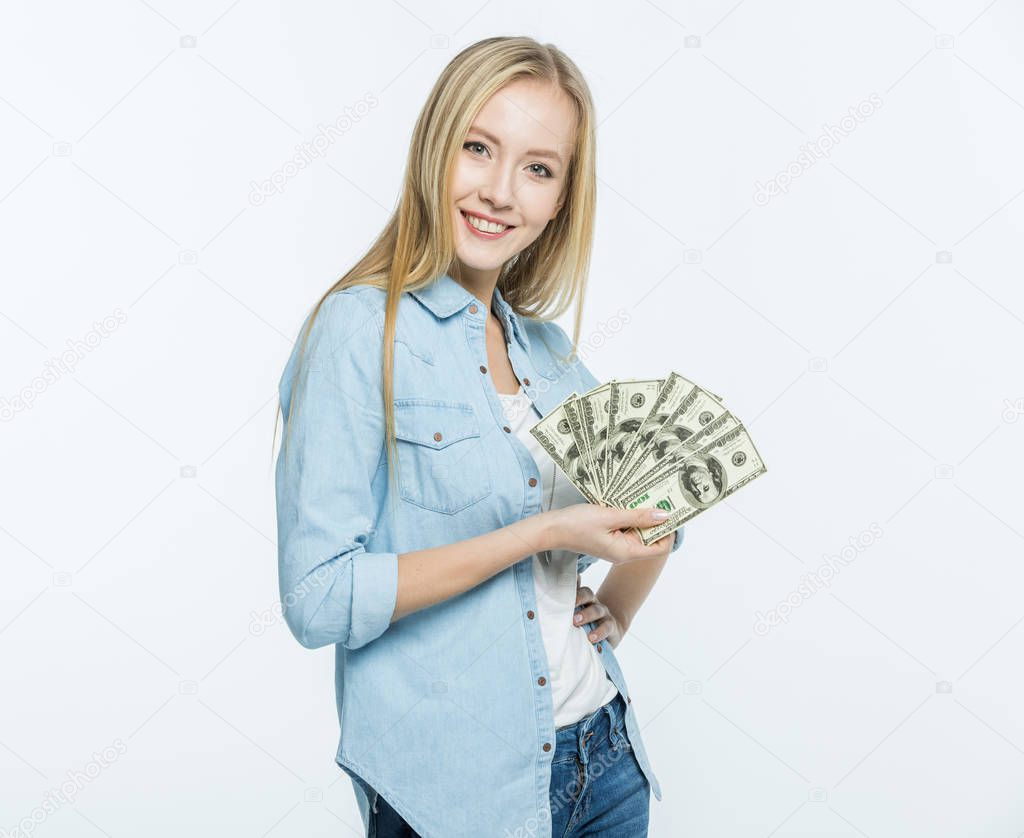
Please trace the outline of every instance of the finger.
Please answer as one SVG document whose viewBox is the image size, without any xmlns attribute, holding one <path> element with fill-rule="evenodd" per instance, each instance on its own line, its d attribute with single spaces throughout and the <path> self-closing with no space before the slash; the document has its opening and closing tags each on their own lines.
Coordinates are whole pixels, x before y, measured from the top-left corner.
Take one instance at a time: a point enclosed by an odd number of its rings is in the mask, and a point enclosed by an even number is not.
<svg viewBox="0 0 1024 838">
<path fill-rule="evenodd" d="M 587 623 L 602 620 L 606 618 L 610 615 L 610 610 L 602 603 L 596 599 L 594 602 L 582 608 L 574 614 L 574 623 L 577 625 L 583 625 Z"/>
<path fill-rule="evenodd" d="M 593 591 L 587 586 L 582 586 L 577 589 L 576 596 L 576 605 L 585 604 L 594 601 L 596 598 Z"/>
<path fill-rule="evenodd" d="M 588 639 L 592 642 L 598 642 L 604 639 L 610 634 L 611 629 L 610 620 L 604 619 L 599 622 L 591 631 L 588 635 Z"/>
<path fill-rule="evenodd" d="M 634 554 L 632 558 L 650 558 L 659 557 L 666 554 L 666 547 L 670 546 L 674 537 L 673 533 L 666 534 L 655 541 L 648 545 L 644 545 L 641 535 L 637 529 L 632 529 L 625 536 L 629 541 Z"/>
<path fill-rule="evenodd" d="M 575 612 L 573 616 L 573 623 L 577 626 L 582 626 L 589 622 L 591 622 L 593 618 L 588 615 L 586 607 Z"/>
</svg>

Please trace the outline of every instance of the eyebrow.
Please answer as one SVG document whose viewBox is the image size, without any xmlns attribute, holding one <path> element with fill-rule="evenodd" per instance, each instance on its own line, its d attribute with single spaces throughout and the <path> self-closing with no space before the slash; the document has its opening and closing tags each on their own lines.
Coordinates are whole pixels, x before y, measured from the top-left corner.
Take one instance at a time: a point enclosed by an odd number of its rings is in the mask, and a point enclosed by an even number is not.
<svg viewBox="0 0 1024 838">
<path fill-rule="evenodd" d="M 526 152 L 526 156 L 543 157 L 551 159 L 563 163 L 561 155 L 554 151 L 543 149 L 531 149 Z M 475 132 L 485 137 L 495 145 L 500 147 L 501 143 L 499 139 L 487 131 L 477 126 L 471 126 L 470 131 Z"/>
</svg>

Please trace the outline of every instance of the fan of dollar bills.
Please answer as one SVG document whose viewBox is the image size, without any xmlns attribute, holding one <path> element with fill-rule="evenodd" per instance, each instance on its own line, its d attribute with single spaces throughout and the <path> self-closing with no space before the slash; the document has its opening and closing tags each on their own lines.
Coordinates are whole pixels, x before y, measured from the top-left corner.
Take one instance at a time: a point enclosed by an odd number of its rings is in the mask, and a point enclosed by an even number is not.
<svg viewBox="0 0 1024 838">
<path fill-rule="evenodd" d="M 766 466 L 742 422 L 725 407 L 723 398 L 672 372 L 664 379 L 610 381 L 581 395 L 573 393 L 529 431 L 589 502 L 618 508 L 655 507 L 665 509 L 671 516 L 664 522 L 638 531 L 644 544 L 649 545 L 766 472 Z"/>
</svg>

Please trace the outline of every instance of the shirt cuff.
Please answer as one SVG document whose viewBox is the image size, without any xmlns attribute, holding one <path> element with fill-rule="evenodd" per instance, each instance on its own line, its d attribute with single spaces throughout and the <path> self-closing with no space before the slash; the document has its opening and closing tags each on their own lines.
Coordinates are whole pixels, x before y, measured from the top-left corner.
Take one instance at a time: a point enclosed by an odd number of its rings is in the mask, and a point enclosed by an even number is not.
<svg viewBox="0 0 1024 838">
<path fill-rule="evenodd" d="M 355 649 L 379 637 L 390 626 L 397 599 L 398 575 L 398 554 L 394 552 L 362 553 L 352 559 L 351 624 L 347 647 Z"/>
</svg>

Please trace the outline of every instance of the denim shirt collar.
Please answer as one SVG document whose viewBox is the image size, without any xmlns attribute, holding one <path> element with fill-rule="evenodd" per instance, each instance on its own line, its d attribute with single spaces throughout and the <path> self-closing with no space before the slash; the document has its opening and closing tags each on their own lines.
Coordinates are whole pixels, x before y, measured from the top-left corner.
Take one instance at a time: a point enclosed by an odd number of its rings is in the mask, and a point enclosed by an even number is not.
<svg viewBox="0 0 1024 838">
<path fill-rule="evenodd" d="M 447 273 L 443 273 L 431 283 L 423 288 L 409 292 L 436 316 L 443 319 L 458 311 L 477 298 Z M 513 335 L 525 351 L 530 352 L 530 343 L 521 318 L 506 301 L 497 287 L 494 288 L 493 301 L 496 312 L 505 322 L 506 341 L 512 341 L 509 335 Z"/>
</svg>

